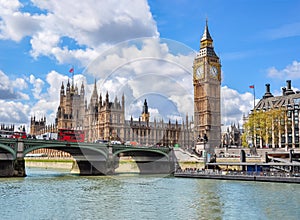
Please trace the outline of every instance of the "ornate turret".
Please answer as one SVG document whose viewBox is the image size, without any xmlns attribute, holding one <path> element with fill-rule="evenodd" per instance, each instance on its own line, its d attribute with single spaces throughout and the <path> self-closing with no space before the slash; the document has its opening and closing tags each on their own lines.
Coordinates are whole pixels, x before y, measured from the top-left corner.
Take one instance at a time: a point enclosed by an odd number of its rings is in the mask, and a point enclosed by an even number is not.
<svg viewBox="0 0 300 220">
<path fill-rule="evenodd" d="M 102 101 L 102 94 L 100 92 L 99 101 L 99 107 L 101 108 L 103 104 Z"/>
<path fill-rule="evenodd" d="M 93 92 L 91 96 L 90 103 L 91 106 L 95 107 L 98 103 L 98 95 L 97 90 L 96 79 L 94 83 L 94 88 Z"/>
<path fill-rule="evenodd" d="M 109 105 L 109 95 L 107 90 L 106 96 L 106 100 L 105 101 L 106 105 Z"/>
<path fill-rule="evenodd" d="M 69 79 L 67 83 L 67 87 L 66 90 L 68 94 L 70 91 L 70 84 Z"/>
<path fill-rule="evenodd" d="M 205 42 L 207 41 L 210 42 L 211 45 L 209 46 L 212 46 L 213 39 L 212 38 L 210 35 L 208 28 L 208 22 L 206 18 L 206 23 L 205 25 L 204 32 L 201 39 L 201 45 Z"/>
<path fill-rule="evenodd" d="M 122 99 L 122 110 L 126 109 L 125 108 L 125 97 L 123 92 Z"/>
<path fill-rule="evenodd" d="M 60 96 L 64 96 L 65 93 L 64 86 L 63 82 L 62 82 L 60 94 L 62 95 Z"/>
<path fill-rule="evenodd" d="M 142 121 L 149 121 L 150 115 L 148 111 L 148 107 L 146 99 L 145 99 L 143 108 L 142 115 L 141 114 Z"/>
<path fill-rule="evenodd" d="M 209 32 L 208 27 L 208 22 L 206 18 L 206 23 L 203 35 L 201 39 L 200 48 L 209 47 L 213 47 L 213 40 Z"/>
</svg>

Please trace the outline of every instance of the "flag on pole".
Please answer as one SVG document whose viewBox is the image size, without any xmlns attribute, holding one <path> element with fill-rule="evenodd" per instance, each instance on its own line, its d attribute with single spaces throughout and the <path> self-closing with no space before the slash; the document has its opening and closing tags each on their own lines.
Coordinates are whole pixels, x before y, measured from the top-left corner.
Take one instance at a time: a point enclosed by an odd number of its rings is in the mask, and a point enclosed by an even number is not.
<svg viewBox="0 0 300 220">
<path fill-rule="evenodd" d="M 249 88 L 253 89 L 253 98 L 254 96 L 253 104 L 253 106 L 254 104 L 253 109 L 255 109 L 255 89 L 254 85 L 250 85 Z"/>
<path fill-rule="evenodd" d="M 72 67 L 69 71 L 70 73 L 74 73 L 74 68 Z"/>
</svg>

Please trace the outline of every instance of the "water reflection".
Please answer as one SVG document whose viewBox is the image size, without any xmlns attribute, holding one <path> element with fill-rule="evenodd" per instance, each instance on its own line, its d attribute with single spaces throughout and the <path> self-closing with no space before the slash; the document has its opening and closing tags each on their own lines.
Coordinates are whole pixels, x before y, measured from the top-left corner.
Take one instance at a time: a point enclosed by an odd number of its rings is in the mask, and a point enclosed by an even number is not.
<svg viewBox="0 0 300 220">
<path fill-rule="evenodd" d="M 197 211 L 197 219 L 222 219 L 223 213 L 223 204 L 220 198 L 220 183 L 219 183 L 215 181 L 204 180 L 200 180 L 202 181 L 197 181 L 197 193 L 199 198 L 197 199 L 193 205 L 193 206 Z"/>
</svg>

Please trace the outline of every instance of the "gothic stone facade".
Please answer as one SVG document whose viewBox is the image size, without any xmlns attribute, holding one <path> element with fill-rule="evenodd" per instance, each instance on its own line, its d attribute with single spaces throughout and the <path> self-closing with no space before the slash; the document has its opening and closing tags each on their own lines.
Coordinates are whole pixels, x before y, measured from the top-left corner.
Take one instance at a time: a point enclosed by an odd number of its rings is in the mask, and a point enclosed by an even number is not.
<svg viewBox="0 0 300 220">
<path fill-rule="evenodd" d="M 219 57 L 215 53 L 213 44 L 213 40 L 209 32 L 207 22 L 201 39 L 200 46 L 200 50 L 194 60 L 193 69 L 194 100 L 194 104 L 195 134 L 194 139 L 203 139 L 204 136 L 207 141 L 206 146 L 208 146 L 208 151 L 213 151 L 214 147 L 219 147 L 221 143 L 221 120 L 220 97 L 221 69 L 221 65 Z"/>
<path fill-rule="evenodd" d="M 128 120 L 125 119 L 125 95 L 122 96 L 121 101 L 116 97 L 112 103 L 107 92 L 103 101 L 102 94 L 98 95 L 96 81 L 94 85 L 94 89 L 88 105 L 85 96 L 85 92 L 84 85 L 81 85 L 80 94 L 77 88 L 68 82 L 66 88 L 62 82 L 60 94 L 60 103 L 57 112 L 57 116 L 55 124 L 56 130 L 60 128 L 79 129 L 85 131 L 85 138 L 87 142 L 94 142 L 97 140 L 118 140 L 123 142 L 130 141 L 137 142 L 142 145 L 156 145 L 173 146 L 177 144 L 184 147 L 191 147 L 193 144 L 193 133 L 192 126 L 193 122 L 188 120 L 188 115 L 185 121 L 181 125 L 176 121 L 175 123 L 167 122 L 154 120 L 150 122 L 150 114 L 148 111 L 148 102 L 145 100 L 142 113 L 138 121 L 132 119 Z M 42 123 L 32 119 L 31 124 L 31 134 L 37 134 L 46 132 L 44 118 Z M 39 126 L 43 124 L 43 129 Z"/>
</svg>

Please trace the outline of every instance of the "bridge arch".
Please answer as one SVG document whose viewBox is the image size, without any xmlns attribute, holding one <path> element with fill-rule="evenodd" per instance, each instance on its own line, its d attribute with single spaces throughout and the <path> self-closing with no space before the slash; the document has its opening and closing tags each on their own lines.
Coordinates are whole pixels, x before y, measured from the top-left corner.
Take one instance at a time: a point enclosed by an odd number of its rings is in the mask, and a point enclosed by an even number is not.
<svg viewBox="0 0 300 220">
<path fill-rule="evenodd" d="M 113 158 L 116 172 L 132 172 L 136 173 L 137 172 L 141 174 L 168 174 L 172 173 L 173 167 L 172 157 L 167 153 L 171 152 L 169 148 L 158 149 L 160 148 L 135 147 L 117 146 L 113 153 Z M 126 159 L 127 156 L 131 157 L 130 161 Z M 125 156 L 124 161 L 121 157 Z"/>
<path fill-rule="evenodd" d="M 5 144 L 0 143 L 0 148 L 3 149 L 12 155 L 13 158 L 11 159 L 15 159 L 16 157 L 16 149 L 15 151 L 12 147 Z"/>
<path fill-rule="evenodd" d="M 108 151 L 104 148 L 95 148 L 95 146 L 90 146 L 88 145 L 86 146 L 83 144 L 78 145 L 76 142 L 76 144 L 64 143 L 65 142 L 59 143 L 42 143 L 40 144 L 27 147 L 24 150 L 24 156 L 32 151 L 40 149 L 53 149 L 63 151 L 71 154 L 72 156 L 72 151 L 76 149 L 77 150 L 81 150 L 81 151 L 84 156 L 85 152 L 86 151 L 95 152 L 99 153 L 107 159 L 108 157 Z"/>
<path fill-rule="evenodd" d="M 114 157 L 121 153 L 130 152 L 136 151 L 137 152 L 149 152 L 159 154 L 168 158 L 169 160 L 169 154 L 163 151 L 157 149 L 145 148 L 126 148 L 124 149 L 120 149 L 114 152 L 113 155 Z"/>
</svg>

